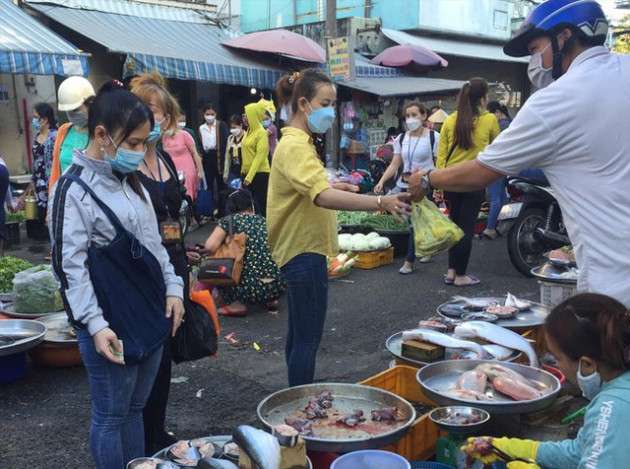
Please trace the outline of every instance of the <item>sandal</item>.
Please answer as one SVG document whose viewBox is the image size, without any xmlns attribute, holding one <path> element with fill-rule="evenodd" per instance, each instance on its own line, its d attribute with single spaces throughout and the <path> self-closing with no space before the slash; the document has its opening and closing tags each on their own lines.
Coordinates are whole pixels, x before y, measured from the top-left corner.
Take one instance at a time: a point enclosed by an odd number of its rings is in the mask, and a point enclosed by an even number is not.
<svg viewBox="0 0 630 469">
<path fill-rule="evenodd" d="M 444 279 L 444 284 L 449 285 L 453 285 L 454 283 L 454 279 L 450 278 L 449 278 L 445 273 L 443 277 Z"/>
<path fill-rule="evenodd" d="M 456 287 L 461 287 L 472 286 L 477 285 L 481 283 L 481 280 L 477 277 L 471 274 L 467 274 L 466 276 L 470 281 L 469 283 L 463 284 L 458 285 L 454 283 L 454 280 L 452 285 Z"/>
<path fill-rule="evenodd" d="M 277 311 L 278 309 L 279 303 L 278 299 L 274 300 L 273 300 L 267 303 L 267 309 L 270 311 Z"/>
<path fill-rule="evenodd" d="M 226 316 L 243 317 L 247 315 L 247 308 L 238 310 L 234 309 L 234 310 L 231 309 L 226 305 L 223 306 L 217 309 L 217 312 L 219 315 Z"/>
</svg>

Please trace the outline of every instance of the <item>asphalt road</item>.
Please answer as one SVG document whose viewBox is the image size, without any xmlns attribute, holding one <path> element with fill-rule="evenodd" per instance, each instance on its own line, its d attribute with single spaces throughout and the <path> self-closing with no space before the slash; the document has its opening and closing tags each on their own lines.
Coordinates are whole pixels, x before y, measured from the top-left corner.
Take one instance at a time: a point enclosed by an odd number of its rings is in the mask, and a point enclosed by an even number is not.
<svg viewBox="0 0 630 469">
<path fill-rule="evenodd" d="M 479 286 L 460 288 L 444 285 L 442 276 L 446 267 L 446 254 L 438 255 L 431 264 L 419 264 L 413 275 L 401 276 L 397 272 L 404 259 L 399 258 L 391 265 L 372 270 L 353 270 L 344 281 L 330 282 L 328 315 L 325 333 L 318 357 L 316 380 L 334 382 L 359 382 L 387 368 L 391 358 L 385 347 L 385 340 L 395 332 L 415 326 L 419 320 L 435 313 L 435 307 L 453 295 L 484 296 L 504 295 L 508 291 L 518 296 L 538 301 L 540 295 L 537 280 L 521 276 L 509 263 L 505 239 L 494 241 L 475 241 L 469 271 L 483 280 Z M 287 320 L 286 298 L 281 298 L 278 316 L 269 315 L 263 307 L 254 307 L 246 318 L 220 318 L 222 337 L 231 332 L 238 343 L 232 344 L 222 338 L 218 357 L 173 366 L 171 393 L 167 415 L 167 428 L 181 439 L 230 433 L 239 423 L 258 425 L 255 409 L 261 398 L 287 386 L 283 349 Z M 86 372 L 82 367 L 60 369 L 39 367 L 29 361 L 26 376 L 21 380 L 0 386 L 0 467 L 59 468 L 92 468 L 88 445 L 88 433 L 90 421 L 90 400 Z M 47 246 L 30 244 L 20 250 L 7 252 L 41 262 Z M 203 242 L 211 227 L 207 226 L 191 232 L 187 243 Z M 257 352 L 254 342 L 261 348 Z"/>
</svg>

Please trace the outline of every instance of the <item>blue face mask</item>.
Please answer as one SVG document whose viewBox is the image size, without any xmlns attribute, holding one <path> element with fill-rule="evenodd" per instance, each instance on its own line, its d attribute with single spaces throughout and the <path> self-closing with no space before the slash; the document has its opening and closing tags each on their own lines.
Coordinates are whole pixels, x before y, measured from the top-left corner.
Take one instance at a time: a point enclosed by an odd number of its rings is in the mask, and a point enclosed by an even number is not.
<svg viewBox="0 0 630 469">
<path fill-rule="evenodd" d="M 271 123 L 271 121 L 269 120 L 263 120 L 262 123 L 263 128 L 267 129 L 268 128 L 270 127 Z"/>
<path fill-rule="evenodd" d="M 32 124 L 34 129 L 39 132 L 41 130 L 41 126 L 39 122 L 39 119 L 35 118 L 32 119 Z"/>
<path fill-rule="evenodd" d="M 313 109 L 308 101 L 306 102 L 311 110 L 311 114 L 308 117 L 307 123 L 310 130 L 314 133 L 324 134 L 331 128 L 336 116 L 334 108 L 330 106 L 325 107 L 314 110 Z"/>
<path fill-rule="evenodd" d="M 106 162 L 109 162 L 113 170 L 125 174 L 131 173 L 137 170 L 140 166 L 145 157 L 146 151 L 135 151 L 116 146 L 109 134 L 108 137 L 113 145 L 116 149 L 116 154 L 114 159 L 110 158 L 103 150 Z"/>
<path fill-rule="evenodd" d="M 150 143 L 148 144 L 153 143 L 159 139 L 162 134 L 161 125 L 164 121 L 164 119 L 160 120 L 162 121 L 156 121 L 155 120 L 154 127 L 150 132 L 149 137 L 147 142 Z"/>
<path fill-rule="evenodd" d="M 584 397 L 589 401 L 593 400 L 600 391 L 602 386 L 601 377 L 600 373 L 597 371 L 587 376 L 584 376 L 581 371 L 581 366 L 582 360 L 581 357 L 578 366 L 578 370 L 577 375 L 578 385 L 581 390 Z"/>
</svg>

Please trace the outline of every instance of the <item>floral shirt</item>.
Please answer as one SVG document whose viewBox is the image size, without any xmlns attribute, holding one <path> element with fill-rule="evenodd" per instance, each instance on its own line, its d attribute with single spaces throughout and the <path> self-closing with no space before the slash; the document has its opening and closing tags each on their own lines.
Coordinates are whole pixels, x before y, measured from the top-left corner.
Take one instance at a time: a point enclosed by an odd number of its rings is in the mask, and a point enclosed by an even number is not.
<svg viewBox="0 0 630 469">
<path fill-rule="evenodd" d="M 45 140 L 41 143 L 35 138 L 32 145 L 33 163 L 33 171 L 31 179 L 35 188 L 37 203 L 40 208 L 46 209 L 48 200 L 49 179 L 50 177 L 53 158 L 53 151 L 57 135 L 57 129 L 50 129 L 48 135 Z"/>
</svg>

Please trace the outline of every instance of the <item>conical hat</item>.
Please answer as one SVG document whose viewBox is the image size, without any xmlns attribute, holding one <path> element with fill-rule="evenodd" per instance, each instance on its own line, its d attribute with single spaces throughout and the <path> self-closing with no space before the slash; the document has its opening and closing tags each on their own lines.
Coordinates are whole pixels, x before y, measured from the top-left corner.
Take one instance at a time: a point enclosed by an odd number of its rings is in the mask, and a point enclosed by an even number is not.
<svg viewBox="0 0 630 469">
<path fill-rule="evenodd" d="M 439 109 L 428 118 L 429 123 L 430 122 L 437 123 L 443 123 L 449 115 L 444 111 L 445 110 Z"/>
</svg>

